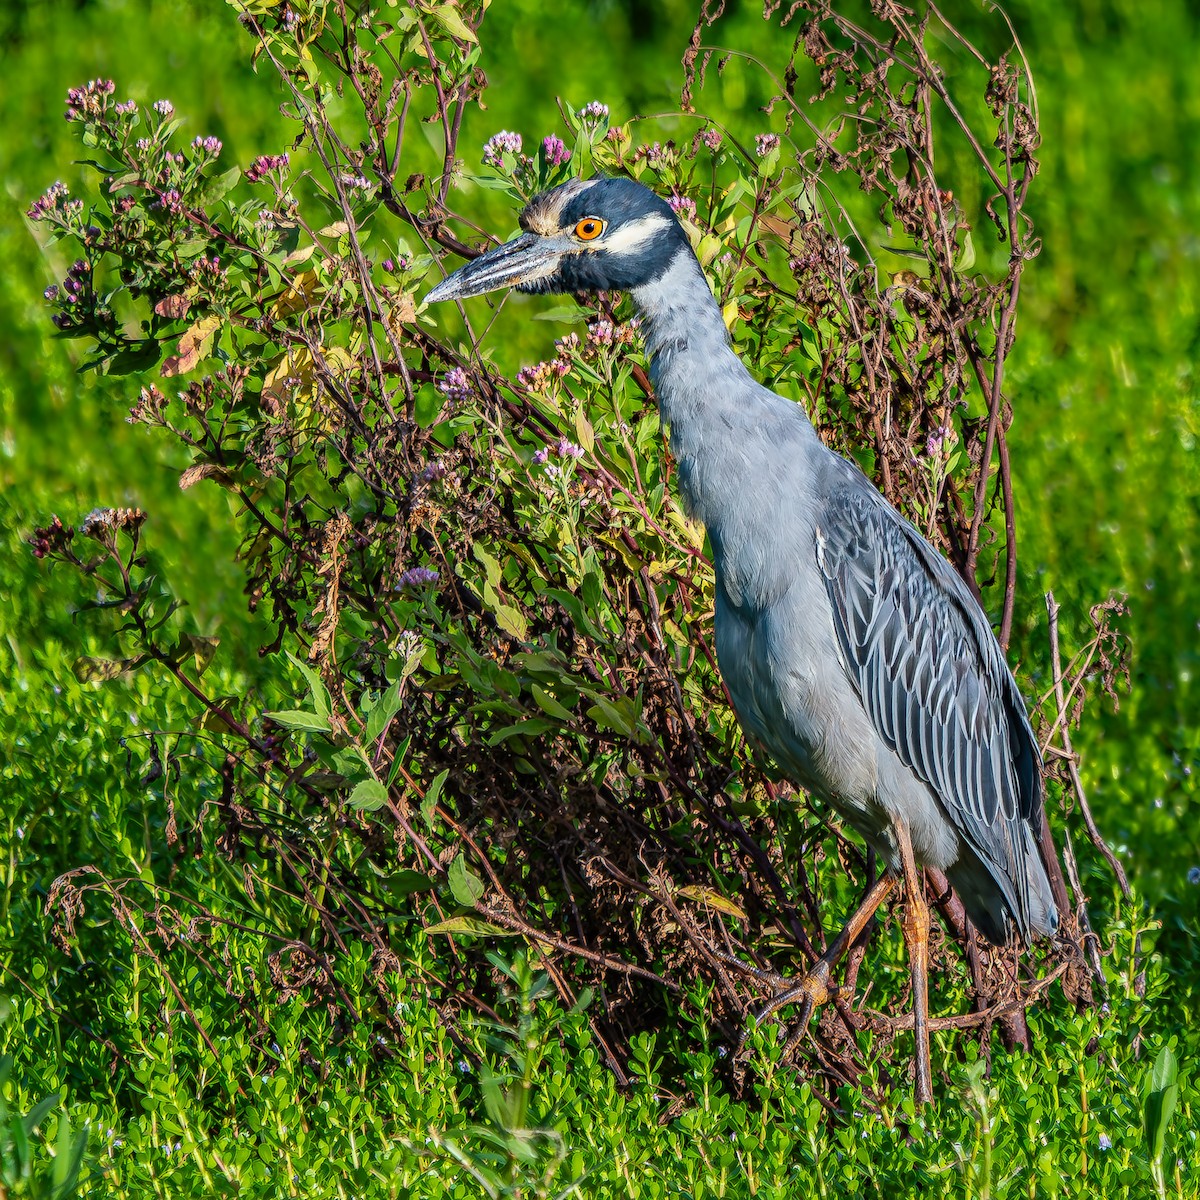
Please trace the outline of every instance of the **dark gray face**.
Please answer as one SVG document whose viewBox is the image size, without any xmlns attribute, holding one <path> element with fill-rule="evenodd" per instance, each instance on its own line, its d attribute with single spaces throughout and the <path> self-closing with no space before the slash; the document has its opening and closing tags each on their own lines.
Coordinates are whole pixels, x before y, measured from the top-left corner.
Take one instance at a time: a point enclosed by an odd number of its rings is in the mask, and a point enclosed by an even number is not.
<svg viewBox="0 0 1200 1200">
<path fill-rule="evenodd" d="M 519 217 L 523 235 L 492 250 L 452 274 L 425 297 L 429 302 L 464 298 L 511 286 L 525 292 L 568 292 L 598 290 L 631 290 L 661 277 L 679 251 L 691 252 L 687 237 L 667 202 L 642 185 L 624 178 L 599 178 L 591 180 L 572 180 L 533 198 Z"/>
</svg>

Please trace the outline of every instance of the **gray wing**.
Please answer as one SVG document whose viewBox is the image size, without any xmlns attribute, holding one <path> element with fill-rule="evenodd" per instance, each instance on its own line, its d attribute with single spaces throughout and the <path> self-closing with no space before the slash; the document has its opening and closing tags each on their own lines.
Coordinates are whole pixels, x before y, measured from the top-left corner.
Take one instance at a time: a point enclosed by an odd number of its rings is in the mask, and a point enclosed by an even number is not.
<svg viewBox="0 0 1200 1200">
<path fill-rule="evenodd" d="M 850 678 L 878 733 L 917 776 L 933 789 L 952 821 L 973 848 L 1001 869 L 1016 889 L 1017 919 L 1024 927 L 1028 916 L 1028 874 L 1024 859 L 1027 840 L 1021 821 L 1040 821 L 1042 798 L 1040 757 L 1020 694 L 981 608 L 951 566 L 863 480 L 848 475 L 831 492 L 817 525 L 817 557 L 832 604 L 835 627 Z"/>
</svg>

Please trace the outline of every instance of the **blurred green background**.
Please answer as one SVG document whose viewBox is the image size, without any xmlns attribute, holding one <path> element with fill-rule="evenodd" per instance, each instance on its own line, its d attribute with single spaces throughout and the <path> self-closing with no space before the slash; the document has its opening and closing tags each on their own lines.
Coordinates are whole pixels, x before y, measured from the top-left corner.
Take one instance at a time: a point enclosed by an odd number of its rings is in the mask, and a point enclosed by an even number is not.
<svg viewBox="0 0 1200 1200">
<path fill-rule="evenodd" d="M 1195 558 L 1200 532 L 1200 403 L 1196 367 L 1200 338 L 1200 10 L 1183 0 L 1074 0 L 1009 6 L 1037 80 L 1044 144 L 1030 208 L 1044 245 L 1025 277 L 1017 344 L 1006 384 L 1016 414 L 1011 439 L 1019 507 L 1020 599 L 1014 650 L 1045 643 L 1044 590 L 1053 589 L 1061 605 L 1068 651 L 1086 638 L 1088 607 L 1115 592 L 1128 595 L 1134 675 L 1117 712 L 1091 708 L 1076 741 L 1097 820 L 1165 934 L 1158 942 L 1172 980 L 1162 1021 L 1196 1052 L 1200 870 L 1200 589 Z M 80 818 L 82 792 L 118 808 L 140 806 L 143 795 L 123 776 L 118 739 L 152 712 L 169 725 L 173 698 L 152 676 L 105 688 L 75 683 L 68 664 L 97 637 L 88 622 L 72 618 L 79 582 L 35 563 L 22 541 L 52 513 L 75 521 L 94 505 L 135 504 L 149 510 L 155 553 L 203 631 L 222 635 L 219 668 L 239 689 L 264 684 L 242 596 L 228 501 L 216 487 L 179 492 L 180 449 L 124 421 L 136 385 L 75 374 L 81 347 L 55 338 L 41 294 L 73 256 L 62 247 L 45 256 L 22 212 L 59 177 L 82 193 L 77 141 L 61 114 L 67 88 L 96 75 L 115 79 L 118 98 L 172 98 L 187 135 L 216 134 L 228 166 L 286 148 L 277 84 L 249 67 L 249 44 L 231 9 L 212 0 L 91 0 L 8 2 L 0 13 L 0 531 L 0 775 L 7 795 L 0 830 L 9 871 L 2 954 L 10 975 L 47 949 L 38 914 L 48 884 L 60 871 L 98 858 L 102 833 Z M 469 156 L 497 129 L 518 129 L 530 142 L 558 128 L 557 97 L 577 106 L 598 98 L 610 106 L 614 123 L 636 115 L 667 114 L 656 127 L 669 136 L 679 102 L 680 60 L 696 16 L 690 3 L 641 0 L 493 0 L 484 27 L 485 111 L 469 111 L 461 145 Z M 714 70 L 696 103 L 745 137 L 782 123 L 759 109 L 767 98 L 763 75 L 735 64 L 720 78 Z M 706 41 L 749 51 L 780 67 L 791 44 L 750 3 L 731 3 Z M 513 362 L 544 357 L 554 327 L 514 323 L 500 353 Z M 968 31 L 995 38 L 995 19 L 960 1 L 949 11 Z M 480 222 L 506 233 L 513 221 L 492 196 L 479 195 Z M 1110 882 L 1095 873 L 1101 916 L 1112 903 Z"/>
</svg>

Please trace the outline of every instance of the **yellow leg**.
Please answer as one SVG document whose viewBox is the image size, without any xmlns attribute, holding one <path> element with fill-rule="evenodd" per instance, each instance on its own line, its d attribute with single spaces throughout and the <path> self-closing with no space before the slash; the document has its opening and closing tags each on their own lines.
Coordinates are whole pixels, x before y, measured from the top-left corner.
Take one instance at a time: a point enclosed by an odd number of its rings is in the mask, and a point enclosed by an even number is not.
<svg viewBox="0 0 1200 1200">
<path fill-rule="evenodd" d="M 918 1108 L 930 1102 L 932 1097 L 928 1011 L 928 976 L 929 956 L 928 947 L 930 920 L 928 907 L 925 901 L 923 876 L 917 868 L 907 827 L 901 820 L 895 820 L 895 831 L 901 856 L 907 904 L 904 925 L 904 933 L 911 961 L 915 1048 L 914 1071 L 914 1100 Z"/>
</svg>

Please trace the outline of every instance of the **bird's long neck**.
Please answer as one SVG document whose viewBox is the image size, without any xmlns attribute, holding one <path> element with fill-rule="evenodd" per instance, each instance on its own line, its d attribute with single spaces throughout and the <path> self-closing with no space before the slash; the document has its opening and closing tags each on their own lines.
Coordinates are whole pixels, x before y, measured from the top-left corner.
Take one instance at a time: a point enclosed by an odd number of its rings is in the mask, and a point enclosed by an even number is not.
<svg viewBox="0 0 1200 1200">
<path fill-rule="evenodd" d="M 632 297 L 642 313 L 653 381 L 662 418 L 672 428 L 672 444 L 678 456 L 685 448 L 701 415 L 730 397 L 730 385 L 749 383 L 748 372 L 731 347 L 722 314 L 695 256 L 686 245 L 675 256 L 665 272 L 652 282 L 632 290 Z"/>
</svg>

